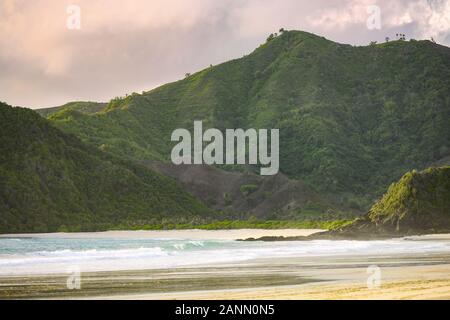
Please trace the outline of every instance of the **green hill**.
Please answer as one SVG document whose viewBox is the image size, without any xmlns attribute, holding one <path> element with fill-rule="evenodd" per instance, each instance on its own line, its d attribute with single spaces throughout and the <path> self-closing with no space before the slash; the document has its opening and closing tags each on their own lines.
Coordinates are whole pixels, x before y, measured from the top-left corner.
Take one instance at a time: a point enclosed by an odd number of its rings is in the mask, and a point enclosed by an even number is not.
<svg viewBox="0 0 450 320">
<path fill-rule="evenodd" d="M 450 233 L 450 166 L 428 168 L 428 169 L 418 172 L 414 170 L 407 173 L 397 182 L 391 184 L 387 191 L 371 208 L 365 215 L 350 222 L 327 231 L 313 234 L 309 236 L 287 237 L 264 237 L 256 239 L 250 238 L 245 240 L 252 241 L 258 240 L 269 241 L 332 239 L 373 239 L 399 237 L 413 235 L 440 233 Z"/>
<path fill-rule="evenodd" d="M 420 172 L 414 171 L 408 172 L 397 182 L 392 184 L 382 198 L 374 204 L 367 214 L 353 223 L 336 232 L 330 232 L 341 236 L 352 235 L 356 236 L 379 235 L 409 235 L 413 234 L 450 232 L 450 166 L 445 167 L 431 168 Z"/>
<path fill-rule="evenodd" d="M 384 228 L 398 232 L 404 232 L 411 229 L 450 230 L 450 167 L 431 168 L 420 172 L 413 171 L 406 174 L 401 178 L 399 182 L 392 184 L 386 194 L 369 211 L 368 218 L 371 222 L 377 225 L 382 225 Z"/>
<path fill-rule="evenodd" d="M 323 194 L 331 194 L 344 204 L 353 198 L 371 200 L 380 195 L 390 183 L 412 168 L 421 168 L 450 154 L 450 49 L 427 41 L 394 41 L 383 44 L 358 47 L 336 43 L 305 32 L 289 31 L 267 42 L 245 57 L 208 68 L 176 82 L 168 84 L 147 92 L 114 99 L 102 111 L 91 114 L 64 107 L 49 115 L 49 119 L 58 127 L 101 149 L 138 160 L 169 161 L 171 147 L 170 134 L 176 128 L 192 128 L 194 120 L 203 120 L 205 127 L 230 128 L 280 128 L 280 171 L 293 179 L 301 179 Z"/>
<path fill-rule="evenodd" d="M 62 132 L 36 113 L 28 109 L 16 108 L 0 103 L 0 232 L 45 232 L 61 230 L 97 230 L 119 224 L 154 223 L 164 218 L 184 221 L 211 213 L 203 204 L 184 191 L 172 180 L 133 162 L 126 161 L 85 144 L 75 137 Z"/>
</svg>

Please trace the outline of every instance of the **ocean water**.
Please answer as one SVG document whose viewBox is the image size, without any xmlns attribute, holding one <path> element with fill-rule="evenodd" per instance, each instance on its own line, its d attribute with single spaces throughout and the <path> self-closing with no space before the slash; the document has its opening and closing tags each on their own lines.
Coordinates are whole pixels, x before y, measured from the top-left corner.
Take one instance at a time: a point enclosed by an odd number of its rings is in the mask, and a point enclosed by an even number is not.
<svg viewBox="0 0 450 320">
<path fill-rule="evenodd" d="M 402 239 L 367 241 L 317 240 L 313 241 L 277 242 L 243 242 L 228 240 L 153 239 L 116 239 L 82 238 L 78 239 L 55 237 L 41 238 L 0 238 L 0 276 L 11 275 L 24 275 L 54 273 L 65 273 L 76 268 L 84 272 L 89 271 L 102 271 L 148 269 L 158 269 L 242 262 L 260 258 L 329 256 L 362 255 L 376 255 L 393 256 L 401 254 L 416 254 L 425 255 L 435 253 L 450 253 L 450 241 L 440 240 L 415 241 Z"/>
</svg>

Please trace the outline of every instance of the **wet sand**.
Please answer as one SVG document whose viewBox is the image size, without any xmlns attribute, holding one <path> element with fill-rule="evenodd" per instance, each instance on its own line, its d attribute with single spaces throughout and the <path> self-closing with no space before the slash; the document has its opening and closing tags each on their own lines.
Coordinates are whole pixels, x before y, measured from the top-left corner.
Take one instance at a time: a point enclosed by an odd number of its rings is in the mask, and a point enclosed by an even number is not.
<svg viewBox="0 0 450 320">
<path fill-rule="evenodd" d="M 0 298 L 5 299 L 127 299 L 450 299 L 450 255 L 436 254 L 425 257 L 404 255 L 396 257 L 320 257 L 304 259 L 300 258 L 267 259 L 217 266 L 155 270 L 100 272 L 81 274 L 81 290 L 67 290 L 67 275 L 0 277 Z M 367 283 L 369 276 L 366 269 L 374 264 L 380 268 L 380 286 L 369 287 Z"/>
</svg>

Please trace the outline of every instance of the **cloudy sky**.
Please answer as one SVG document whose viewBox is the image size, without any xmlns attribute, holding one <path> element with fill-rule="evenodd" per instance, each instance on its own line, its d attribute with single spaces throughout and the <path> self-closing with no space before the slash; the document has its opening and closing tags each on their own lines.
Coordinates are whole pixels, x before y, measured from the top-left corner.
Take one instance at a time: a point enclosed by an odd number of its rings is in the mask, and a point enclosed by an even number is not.
<svg viewBox="0 0 450 320">
<path fill-rule="evenodd" d="M 75 100 L 107 101 L 116 96 L 150 89 L 167 82 L 180 79 L 188 72 L 194 72 L 213 64 L 217 64 L 249 53 L 280 27 L 309 31 L 339 42 L 365 46 L 371 41 L 383 41 L 387 35 L 395 40 L 395 33 L 405 33 L 407 38 L 424 39 L 434 38 L 438 43 L 450 46 L 450 0 L 252 0 L 32 0 L 0 0 L 0 100 L 10 104 L 35 108 L 58 105 Z"/>
</svg>

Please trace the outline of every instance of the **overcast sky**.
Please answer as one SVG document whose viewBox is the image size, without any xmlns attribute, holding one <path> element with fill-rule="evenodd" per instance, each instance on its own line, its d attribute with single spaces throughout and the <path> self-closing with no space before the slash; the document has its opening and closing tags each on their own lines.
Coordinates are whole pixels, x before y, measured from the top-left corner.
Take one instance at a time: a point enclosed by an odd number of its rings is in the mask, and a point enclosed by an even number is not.
<svg viewBox="0 0 450 320">
<path fill-rule="evenodd" d="M 426 39 L 433 37 L 440 44 L 450 45 L 450 0 L 252 0 L 32 0 L 0 0 L 0 100 L 10 104 L 35 108 L 60 105 L 66 102 L 76 100 L 107 101 L 116 96 L 150 89 L 165 83 L 183 78 L 185 73 L 198 71 L 208 66 L 239 57 L 252 51 L 270 35 L 281 27 L 312 32 L 338 42 L 365 46 L 371 41 L 384 41 L 386 35 L 395 40 L 396 33 L 405 33 L 407 38 Z M 380 20 L 377 26 L 377 11 L 373 4 L 379 8 Z M 80 8 L 79 30 L 76 7 Z"/>
</svg>

